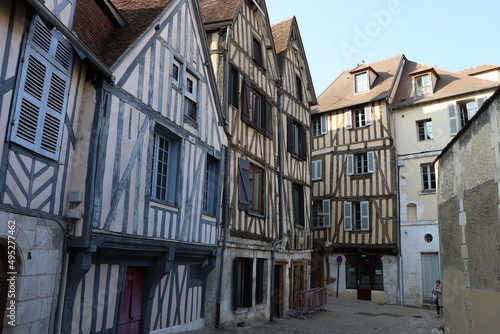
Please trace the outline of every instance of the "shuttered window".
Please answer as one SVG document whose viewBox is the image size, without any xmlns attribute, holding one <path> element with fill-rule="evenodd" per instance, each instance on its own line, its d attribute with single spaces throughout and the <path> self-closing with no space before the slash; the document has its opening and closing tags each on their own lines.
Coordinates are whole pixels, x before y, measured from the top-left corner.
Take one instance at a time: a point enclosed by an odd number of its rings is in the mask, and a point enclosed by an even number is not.
<svg viewBox="0 0 500 334">
<path fill-rule="evenodd" d="M 326 119 L 326 115 L 323 115 L 319 117 L 312 118 L 311 125 L 312 137 L 317 137 L 325 134 L 328 132 Z"/>
<path fill-rule="evenodd" d="M 344 231 L 370 231 L 370 206 L 369 201 L 362 201 L 360 202 L 344 202 Z"/>
<path fill-rule="evenodd" d="M 323 179 L 322 178 L 322 173 L 323 161 L 321 160 L 314 160 L 316 161 L 312 161 L 312 180 L 314 181 Z"/>
<path fill-rule="evenodd" d="M 263 216 L 265 212 L 264 207 L 264 171 L 263 169 L 249 163 L 249 161 L 239 158 L 238 169 L 238 210 L 248 211 Z"/>
<path fill-rule="evenodd" d="M 291 117 L 287 117 L 287 151 L 291 153 L 293 156 L 302 160 L 307 160 L 307 137 L 306 128 L 302 124 L 295 120 Z"/>
<path fill-rule="evenodd" d="M 331 225 L 330 220 L 330 200 L 323 200 L 321 201 L 313 201 L 312 208 L 312 228 L 318 229 L 332 226 Z"/>
<path fill-rule="evenodd" d="M 347 155 L 347 175 L 361 175 L 374 173 L 375 169 L 375 160 L 373 151 L 363 153 L 359 154 L 351 154 Z"/>
<path fill-rule="evenodd" d="M 24 58 L 22 64 L 18 95 L 14 108 L 14 123 L 10 140 L 52 160 L 58 158 L 66 109 L 72 61 L 73 57 L 70 44 L 56 31 L 50 31 L 39 18 L 35 16 L 29 35 Z"/>
<path fill-rule="evenodd" d="M 180 144 L 180 139 L 174 135 L 165 130 L 158 128 L 156 133 L 154 134 L 153 145 L 152 185 L 151 194 L 153 198 L 160 200 L 172 205 L 176 204 L 177 183 L 178 175 Z"/>
<path fill-rule="evenodd" d="M 256 88 L 252 87 L 250 78 L 246 76 L 243 79 L 241 98 L 241 120 L 259 131 L 273 140 L 274 134 L 273 109 L 272 99 L 268 96 L 259 92 Z"/>
<path fill-rule="evenodd" d="M 217 201 L 218 185 L 219 167 L 220 161 L 211 156 L 207 155 L 205 170 L 205 178 L 203 184 L 202 211 L 204 213 L 209 215 L 216 216 L 217 212 L 216 208 L 217 206 Z"/>
</svg>

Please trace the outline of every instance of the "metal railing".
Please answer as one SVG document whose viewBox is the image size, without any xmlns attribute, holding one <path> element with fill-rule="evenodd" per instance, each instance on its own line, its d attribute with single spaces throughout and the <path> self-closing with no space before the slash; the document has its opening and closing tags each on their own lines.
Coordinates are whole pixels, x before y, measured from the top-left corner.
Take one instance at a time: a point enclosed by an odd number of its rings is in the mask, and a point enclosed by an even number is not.
<svg viewBox="0 0 500 334">
<path fill-rule="evenodd" d="M 313 289 L 296 292 L 295 299 L 295 308 L 300 314 L 302 316 L 309 314 L 323 307 L 326 303 L 327 299 L 326 288 L 315 288 Z"/>
</svg>

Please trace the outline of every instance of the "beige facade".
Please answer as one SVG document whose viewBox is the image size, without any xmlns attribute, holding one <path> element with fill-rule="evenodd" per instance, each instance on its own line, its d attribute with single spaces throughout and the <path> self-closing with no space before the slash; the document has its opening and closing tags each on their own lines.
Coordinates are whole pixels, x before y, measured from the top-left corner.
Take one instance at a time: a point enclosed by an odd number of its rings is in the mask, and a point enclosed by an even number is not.
<svg viewBox="0 0 500 334">
<path fill-rule="evenodd" d="M 500 280 L 498 242 L 500 240 L 499 193 L 500 158 L 499 154 L 500 142 L 498 131 L 500 123 L 500 103 L 498 90 L 465 128 L 461 131 L 443 151 L 438 158 L 439 187 L 438 192 L 439 214 L 441 241 L 441 262 L 443 278 L 443 295 L 446 332 L 455 334 L 490 333 L 497 332 L 500 325 L 498 314 L 500 307 Z"/>
</svg>

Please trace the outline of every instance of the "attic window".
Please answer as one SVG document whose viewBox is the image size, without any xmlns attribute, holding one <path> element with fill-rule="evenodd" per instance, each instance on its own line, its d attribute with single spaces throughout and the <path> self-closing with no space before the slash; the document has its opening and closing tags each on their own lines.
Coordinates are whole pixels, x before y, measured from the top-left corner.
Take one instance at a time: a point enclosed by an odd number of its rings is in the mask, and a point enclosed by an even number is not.
<svg viewBox="0 0 500 334">
<path fill-rule="evenodd" d="M 415 96 L 418 97 L 423 97 L 427 96 L 431 94 L 431 83 L 429 74 L 428 74 L 416 77 L 415 78 Z"/>
<path fill-rule="evenodd" d="M 368 72 L 362 72 L 364 73 L 356 74 L 355 77 L 355 91 L 356 93 L 368 91 L 369 87 L 368 86 Z"/>
</svg>

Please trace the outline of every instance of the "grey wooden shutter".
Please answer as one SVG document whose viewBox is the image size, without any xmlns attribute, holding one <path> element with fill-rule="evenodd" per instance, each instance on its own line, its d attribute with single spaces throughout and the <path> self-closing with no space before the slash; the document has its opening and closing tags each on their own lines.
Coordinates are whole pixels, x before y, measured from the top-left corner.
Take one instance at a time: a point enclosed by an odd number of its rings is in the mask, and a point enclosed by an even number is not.
<svg viewBox="0 0 500 334">
<path fill-rule="evenodd" d="M 364 107 L 365 119 L 365 125 L 371 125 L 372 123 L 372 109 L 371 105 L 368 105 Z"/>
<path fill-rule="evenodd" d="M 368 173 L 374 173 L 375 169 L 374 152 L 372 151 L 368 152 L 367 153 L 368 169 Z"/>
<path fill-rule="evenodd" d="M 287 144 L 286 142 L 287 148 L 287 152 L 293 152 L 294 146 L 294 139 L 293 124 L 293 120 L 291 117 L 287 117 Z"/>
<path fill-rule="evenodd" d="M 327 122 L 326 115 L 322 115 L 320 118 L 321 131 L 319 132 L 322 134 L 326 134 L 328 131 L 327 126 Z"/>
<path fill-rule="evenodd" d="M 345 111 L 344 116 L 344 120 L 345 128 L 348 129 L 352 129 L 352 111 L 349 109 Z"/>
<path fill-rule="evenodd" d="M 238 161 L 238 209 L 241 210 L 248 211 L 250 208 L 250 188 L 251 186 L 249 177 L 250 171 L 250 166 L 249 161 L 239 158 Z"/>
<path fill-rule="evenodd" d="M 361 213 L 361 230 L 364 231 L 369 231 L 370 229 L 370 223 L 369 210 L 370 202 L 368 201 L 362 201 L 361 203 L 360 201 Z"/>
<path fill-rule="evenodd" d="M 330 200 L 324 200 L 322 201 L 323 213 L 322 226 L 325 227 L 329 227 L 331 226 L 330 215 Z"/>
<path fill-rule="evenodd" d="M 265 120 L 265 135 L 270 138 L 273 139 L 274 135 L 274 131 L 273 112 L 273 106 L 272 101 L 270 97 L 266 95 L 264 101 L 265 99 L 264 107 L 265 105 L 265 112 L 264 110 Z"/>
<path fill-rule="evenodd" d="M 353 154 L 349 154 L 348 156 L 347 154 L 347 175 L 354 175 L 354 156 Z"/>
<path fill-rule="evenodd" d="M 485 96 L 477 98 L 476 102 L 477 106 L 477 111 L 479 110 L 486 100 L 487 98 L 487 96 Z"/>
<path fill-rule="evenodd" d="M 304 160 L 304 162 L 307 158 L 308 149 L 307 142 L 307 134 L 306 129 L 302 124 L 301 126 L 300 124 L 299 129 L 300 139 L 299 137 L 300 142 L 299 155 L 300 159 Z"/>
<path fill-rule="evenodd" d="M 318 180 L 322 179 L 322 160 L 316 160 L 312 162 L 312 180 Z"/>
<path fill-rule="evenodd" d="M 455 103 L 449 103 L 448 106 L 449 125 L 450 127 L 450 135 L 456 135 L 459 129 L 459 127 L 456 109 Z"/>
<path fill-rule="evenodd" d="M 71 69 L 72 53 L 70 45 L 56 32 L 52 33 L 39 18 L 35 17 L 26 49 L 21 75 L 18 96 L 15 106 L 13 130 L 11 136 L 11 140 L 35 152 L 53 159 L 57 159 L 61 140 L 69 87 L 69 74 Z"/>
<path fill-rule="evenodd" d="M 249 122 L 250 118 L 250 100 L 251 82 L 249 77 L 248 76 L 244 76 L 242 86 L 241 99 L 242 97 L 241 108 L 241 120 L 245 122 Z"/>
<path fill-rule="evenodd" d="M 343 204 L 344 210 L 344 230 L 347 231 L 352 231 L 352 203 L 350 202 L 344 202 L 344 206 Z"/>
</svg>

